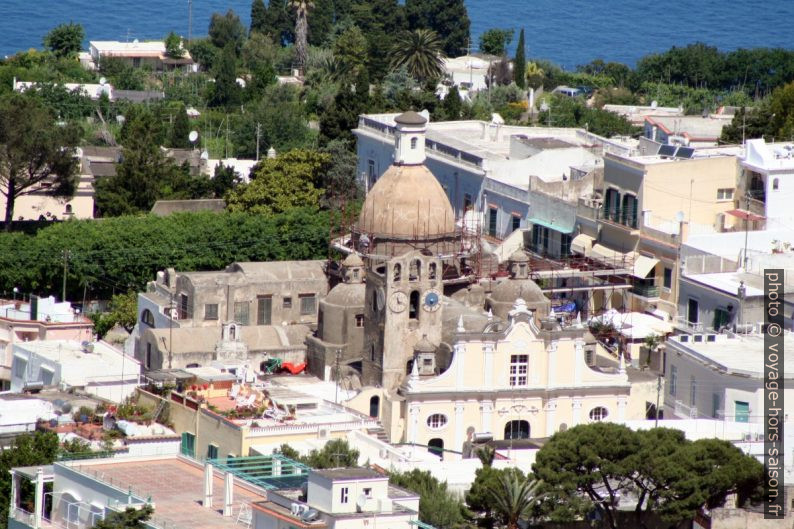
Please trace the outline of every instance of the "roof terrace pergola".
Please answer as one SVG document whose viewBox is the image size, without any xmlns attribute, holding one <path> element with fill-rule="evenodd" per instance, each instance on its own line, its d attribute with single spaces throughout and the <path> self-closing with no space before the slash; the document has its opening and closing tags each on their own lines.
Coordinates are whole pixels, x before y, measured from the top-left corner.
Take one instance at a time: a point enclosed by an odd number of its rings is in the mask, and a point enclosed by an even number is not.
<svg viewBox="0 0 794 529">
<path fill-rule="evenodd" d="M 251 456 L 220 459 L 206 459 L 207 463 L 218 469 L 231 474 L 238 478 L 268 490 L 299 488 L 308 481 L 309 466 L 279 454 L 273 454 L 265 456 Z"/>
</svg>

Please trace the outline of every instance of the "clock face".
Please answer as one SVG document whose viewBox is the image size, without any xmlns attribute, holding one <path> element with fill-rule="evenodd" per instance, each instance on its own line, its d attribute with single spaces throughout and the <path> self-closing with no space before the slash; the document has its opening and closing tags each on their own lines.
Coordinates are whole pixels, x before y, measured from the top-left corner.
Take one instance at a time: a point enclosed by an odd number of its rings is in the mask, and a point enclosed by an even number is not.
<svg viewBox="0 0 794 529">
<path fill-rule="evenodd" d="M 403 311 L 407 308 L 409 302 L 408 297 L 404 292 L 400 291 L 396 291 L 390 296 L 389 303 L 389 307 L 392 312 L 399 313 Z"/>
<path fill-rule="evenodd" d="M 423 299 L 423 305 L 424 309 L 431 312 L 437 310 L 440 306 L 440 295 L 438 291 L 431 289 L 426 292 Z"/>
</svg>

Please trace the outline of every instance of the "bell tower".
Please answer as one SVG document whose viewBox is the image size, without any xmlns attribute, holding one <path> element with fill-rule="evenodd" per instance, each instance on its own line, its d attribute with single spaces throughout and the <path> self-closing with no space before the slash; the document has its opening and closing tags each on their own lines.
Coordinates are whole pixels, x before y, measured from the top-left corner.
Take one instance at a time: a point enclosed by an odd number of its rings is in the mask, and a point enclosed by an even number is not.
<svg viewBox="0 0 794 529">
<path fill-rule="evenodd" d="M 427 119 L 420 114 L 413 111 L 408 111 L 395 118 L 396 127 L 395 142 L 395 165 L 422 165 L 425 161 L 425 138 Z"/>
<path fill-rule="evenodd" d="M 365 346 L 363 364 L 363 383 L 370 385 L 380 385 L 388 390 L 398 387 L 409 373 L 416 344 L 421 341 L 426 349 L 429 343 L 436 347 L 441 343 L 442 313 L 443 309 L 441 299 L 443 290 L 440 261 L 437 257 L 424 255 L 416 250 L 375 264 L 371 259 L 367 274 L 365 304 Z"/>
</svg>

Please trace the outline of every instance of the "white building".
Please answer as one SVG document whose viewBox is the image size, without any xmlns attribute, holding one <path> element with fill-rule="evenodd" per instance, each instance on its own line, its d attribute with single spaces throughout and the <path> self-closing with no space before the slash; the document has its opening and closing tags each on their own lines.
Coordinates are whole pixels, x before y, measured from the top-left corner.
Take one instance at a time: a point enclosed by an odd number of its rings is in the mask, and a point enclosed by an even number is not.
<svg viewBox="0 0 794 529">
<path fill-rule="evenodd" d="M 473 93 L 488 88 L 487 79 L 492 60 L 487 58 L 468 55 L 459 57 L 443 59 L 443 64 L 445 74 L 459 90 L 463 97 L 467 97 L 469 93 Z"/>
<path fill-rule="evenodd" d="M 387 476 L 366 468 L 338 468 L 323 470 L 310 470 L 308 476 L 308 483 L 305 494 L 298 488 L 274 490 L 268 493 L 268 501 L 253 503 L 253 529 L 280 529 L 321 527 L 331 529 L 362 529 L 378 526 L 393 529 L 410 529 L 418 523 L 419 495 L 391 485 Z"/>
<path fill-rule="evenodd" d="M 113 58 L 122 60 L 136 68 L 147 66 L 156 71 L 168 70 L 180 68 L 190 71 L 197 71 L 197 65 L 192 59 L 188 51 L 183 49 L 183 56 L 179 58 L 174 58 L 167 55 L 165 41 L 156 41 L 140 42 L 136 39 L 132 42 L 106 41 L 89 41 L 90 61 L 86 59 L 83 65 L 90 69 L 96 68 L 104 58 Z"/>
<path fill-rule="evenodd" d="M 666 342 L 664 407 L 666 418 L 713 418 L 745 423 L 761 423 L 764 415 L 764 337 L 760 334 L 732 334 L 684 334 L 671 338 Z M 785 406 L 784 416 L 794 411 L 794 362 L 786 358 L 783 370 L 785 377 L 783 381 Z M 794 336 L 787 332 L 785 336 L 786 341 L 790 341 Z"/>
<path fill-rule="evenodd" d="M 794 200 L 794 144 L 788 143 L 767 144 L 764 139 L 753 139 L 746 142 L 746 154 L 740 162 L 743 172 L 741 184 L 748 198 L 740 199 L 740 204 L 752 212 L 765 216 L 767 229 L 779 229 L 792 226 L 794 222 L 794 210 L 790 207 Z"/>
<path fill-rule="evenodd" d="M 140 363 L 104 342 L 79 342 L 71 340 L 49 340 L 45 341 L 14 343 L 13 348 L 11 391 L 18 392 L 49 387 L 74 388 L 113 402 L 122 402 L 133 393 L 140 384 Z"/>
</svg>

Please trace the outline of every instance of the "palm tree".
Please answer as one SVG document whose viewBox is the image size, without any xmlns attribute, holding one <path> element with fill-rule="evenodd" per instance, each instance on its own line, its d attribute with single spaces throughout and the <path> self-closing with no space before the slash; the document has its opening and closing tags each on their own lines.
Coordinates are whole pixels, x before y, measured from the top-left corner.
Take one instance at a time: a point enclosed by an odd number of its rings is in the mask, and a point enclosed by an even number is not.
<svg viewBox="0 0 794 529">
<path fill-rule="evenodd" d="M 522 476 L 515 472 L 508 472 L 499 477 L 499 486 L 490 491 L 493 501 L 493 510 L 497 518 L 501 520 L 508 529 L 518 529 L 518 523 L 520 519 L 525 519 L 531 516 L 533 508 L 542 495 L 537 492 L 542 485 L 541 481 Z"/>
<path fill-rule="evenodd" d="M 535 62 L 528 62 L 526 66 L 525 73 L 528 84 L 533 88 L 537 88 L 542 85 L 543 81 L 545 77 L 545 72 L 539 64 Z"/>
<path fill-rule="evenodd" d="M 405 32 L 402 37 L 394 46 L 389 55 L 391 69 L 397 69 L 405 65 L 407 70 L 414 78 L 424 81 L 442 76 L 443 70 L 443 61 L 442 42 L 437 33 L 427 29 L 418 29 L 411 32 Z"/>
<path fill-rule="evenodd" d="M 314 3 L 310 0 L 289 0 L 289 6 L 294 10 L 296 15 L 295 34 L 295 41 L 297 56 L 298 68 L 302 71 L 305 65 L 307 56 L 308 12 L 314 8 Z"/>
</svg>

